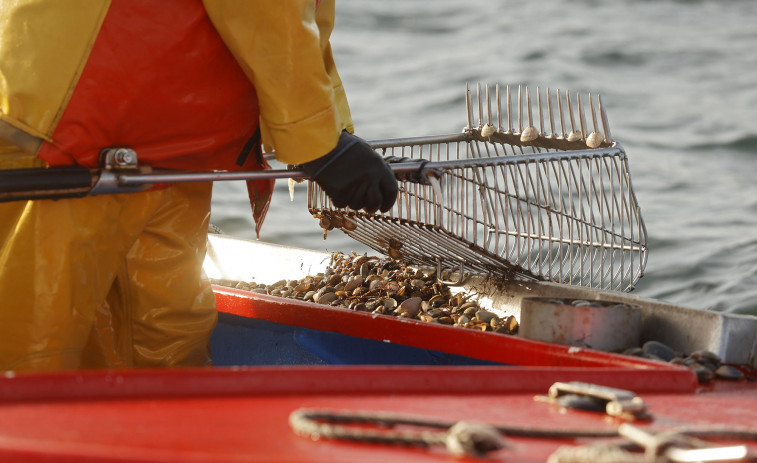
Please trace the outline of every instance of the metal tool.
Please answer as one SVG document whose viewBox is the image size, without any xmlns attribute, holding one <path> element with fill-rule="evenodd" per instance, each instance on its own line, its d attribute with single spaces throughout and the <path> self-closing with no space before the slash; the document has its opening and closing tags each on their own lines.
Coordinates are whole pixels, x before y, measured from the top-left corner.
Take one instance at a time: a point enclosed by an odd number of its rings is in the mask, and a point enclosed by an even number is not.
<svg viewBox="0 0 757 463">
<path fill-rule="evenodd" d="M 722 446 L 713 444 L 688 435 L 684 432 L 678 432 L 672 431 L 655 433 L 623 422 L 618 429 L 619 434 L 643 448 L 646 455 L 646 461 L 657 461 L 655 457 L 662 456 L 665 461 L 685 463 L 686 462 L 731 461 L 753 460 L 753 455 L 749 456 L 749 449 L 744 445 L 736 445 Z"/>
<path fill-rule="evenodd" d="M 621 145 L 613 140 L 601 98 L 588 95 L 591 126 L 586 123 L 582 95 L 536 90 L 535 108 L 528 88 L 517 87 L 517 121 L 513 107 L 513 92 L 506 86 L 504 107 L 501 88 L 496 85 L 493 99 L 489 88 L 477 85 L 475 101 L 466 86 L 467 127 L 460 134 L 375 141 L 372 147 L 386 155 L 429 161 L 442 172 L 442 195 L 427 185 L 401 182 L 399 200 L 389 212 L 372 214 L 335 207 L 318 185 L 310 184 L 308 206 L 313 215 L 348 219 L 342 231 L 371 248 L 420 266 L 436 266 L 440 277 L 450 281 L 449 273 L 458 276 L 451 284 L 461 283 L 465 274 L 482 274 L 490 277 L 540 279 L 601 289 L 631 290 L 642 275 L 647 259 L 646 230 L 631 184 L 627 156 Z M 477 108 L 478 124 L 472 122 Z"/>
<path fill-rule="evenodd" d="M 466 86 L 467 127 L 458 134 L 372 141 L 371 146 L 385 155 L 419 161 L 390 164 L 396 175 L 422 170 L 433 175 L 408 175 L 413 181 L 401 181 L 401 193 L 394 207 L 386 213 L 369 213 L 335 208 L 325 193 L 311 181 L 307 204 L 312 215 L 330 218 L 323 223 L 336 224 L 351 237 L 376 250 L 421 266 L 436 266 L 440 281 L 460 285 L 467 274 L 475 273 L 507 279 L 516 278 L 539 279 L 603 289 L 631 290 L 643 273 L 647 258 L 646 231 L 630 181 L 627 156 L 621 145 L 612 140 L 601 98 L 588 95 L 591 126 L 586 123 L 582 95 L 536 90 L 535 108 L 528 88 L 517 87 L 517 122 L 510 87 L 506 87 L 504 110 L 499 85 L 493 99 L 488 85 L 483 93 L 479 84 L 476 92 L 478 124 L 473 123 L 474 109 L 470 89 Z M 136 153 L 124 147 L 105 151 L 102 169 L 71 168 L 33 169 L 0 172 L 0 201 L 70 197 L 143 191 L 157 183 L 241 180 L 272 178 L 307 178 L 298 170 L 275 170 L 244 172 L 201 172 L 151 171 L 138 166 Z M 447 274 L 458 274 L 454 281 Z"/>
<path fill-rule="evenodd" d="M 154 169 L 139 165 L 137 152 L 128 148 L 119 147 L 104 150 L 101 154 L 102 164 L 101 168 L 91 169 L 83 167 L 37 168 L 0 171 L 0 202 L 40 199 L 55 199 L 113 194 L 132 193 L 151 189 L 155 184 L 212 181 L 259 180 L 266 179 L 308 179 L 308 175 L 299 169 L 275 169 L 252 171 L 187 171 Z M 418 160 L 418 162 L 401 162 L 388 164 L 398 178 L 412 177 L 413 181 L 430 184 L 438 190 L 437 171 L 432 164 Z"/>
<path fill-rule="evenodd" d="M 584 409 L 603 412 L 610 416 L 631 420 L 651 420 L 651 415 L 645 402 L 631 391 L 593 384 L 573 381 L 575 382 L 556 382 L 549 389 L 547 396 L 535 396 L 536 400 L 542 401 L 571 408 Z M 568 400 L 563 402 L 562 398 L 575 398 L 580 399 L 574 401 Z"/>
</svg>

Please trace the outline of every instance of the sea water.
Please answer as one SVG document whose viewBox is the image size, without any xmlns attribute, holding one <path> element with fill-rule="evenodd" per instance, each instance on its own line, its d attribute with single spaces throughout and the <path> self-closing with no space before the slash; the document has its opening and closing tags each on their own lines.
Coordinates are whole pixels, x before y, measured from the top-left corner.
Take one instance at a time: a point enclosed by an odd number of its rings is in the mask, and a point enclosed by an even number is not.
<svg viewBox="0 0 757 463">
<path fill-rule="evenodd" d="M 632 181 L 648 232 L 649 257 L 645 273 L 634 293 L 706 310 L 757 314 L 757 1 L 581 0 L 506 1 L 502 0 L 343 0 L 337 4 L 336 26 L 331 40 L 336 61 L 349 98 L 357 135 L 370 139 L 456 133 L 466 125 L 464 95 L 465 83 L 520 84 L 602 94 L 614 138 L 623 145 L 628 155 Z M 335 229 L 326 237 L 306 209 L 305 184 L 297 185 L 294 202 L 290 200 L 286 181 L 279 181 L 260 237 L 262 241 L 327 251 L 373 252 Z M 252 239 L 256 238 L 243 182 L 216 183 L 211 221 L 229 235 Z"/>
</svg>

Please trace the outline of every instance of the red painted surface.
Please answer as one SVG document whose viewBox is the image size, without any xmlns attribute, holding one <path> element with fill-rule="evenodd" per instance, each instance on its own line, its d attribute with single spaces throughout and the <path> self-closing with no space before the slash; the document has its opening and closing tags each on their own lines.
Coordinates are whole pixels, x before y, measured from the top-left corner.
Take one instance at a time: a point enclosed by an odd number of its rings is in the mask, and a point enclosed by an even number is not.
<svg viewBox="0 0 757 463">
<path fill-rule="evenodd" d="M 334 332 L 369 339 L 378 340 L 514 365 L 649 369 L 680 372 L 688 370 L 667 364 L 644 359 L 523 339 L 518 337 L 429 323 L 412 319 L 345 310 L 293 299 L 256 294 L 245 291 L 215 286 L 218 311 L 222 312 L 284 324 Z"/>
<path fill-rule="evenodd" d="M 313 327 L 428 347 L 430 343 L 460 353 L 466 345 L 480 352 L 494 351 L 495 360 L 521 365 L 497 367 L 384 367 L 380 366 L 334 367 L 256 367 L 199 369 L 95 371 L 0 376 L 0 461 L 48 461 L 65 462 L 98 461 L 131 462 L 210 461 L 294 462 L 481 461 L 452 459 L 440 447 L 427 450 L 326 440 L 315 441 L 295 435 L 288 424 L 289 414 L 300 408 L 388 412 L 446 421 L 475 420 L 497 425 L 583 430 L 610 429 L 621 423 L 602 414 L 568 410 L 533 400 L 556 381 L 581 381 L 632 390 L 647 402 L 654 419 L 641 425 L 661 430 L 681 426 L 718 426 L 757 427 L 757 382 L 717 383 L 697 390 L 693 376 L 685 369 L 584 350 L 571 354 L 566 348 L 504 336 L 410 321 L 318 307 L 312 316 L 299 313 L 296 320 Z M 292 321 L 302 306 L 267 297 L 251 297 L 230 290 L 219 295 L 220 310 L 279 322 Z M 579 441 L 508 437 L 509 447 L 491 455 L 489 461 L 530 462 L 545 461 L 559 446 L 590 442 L 587 438 Z"/>
<path fill-rule="evenodd" d="M 0 379 L 0 457 L 0 461 L 244 461 L 274 462 L 297 461 L 343 462 L 402 461 L 454 461 L 440 449 L 425 450 L 335 441 L 314 441 L 295 435 L 288 425 L 289 414 L 301 407 L 392 412 L 447 421 L 474 420 L 511 426 L 570 429 L 608 429 L 621 423 L 600 414 L 565 410 L 533 400 L 534 395 L 546 393 L 539 380 L 544 371 L 532 372 L 538 386 L 528 388 L 531 373 L 519 368 L 349 368 L 315 367 L 311 368 L 289 368 L 91 372 L 27 375 Z M 757 421 L 757 390 L 752 383 L 742 382 L 731 386 L 729 393 L 719 393 L 717 385 L 707 394 L 637 392 L 648 404 L 655 419 L 644 425 L 662 429 L 685 425 L 753 427 Z M 497 461 L 544 461 L 558 446 L 577 442 L 509 437 L 511 447 L 491 455 Z M 562 380 L 592 379 L 577 368 L 563 372 Z M 653 389 L 654 379 L 648 376 L 646 389 Z M 641 381 L 630 386 L 644 387 Z"/>
</svg>

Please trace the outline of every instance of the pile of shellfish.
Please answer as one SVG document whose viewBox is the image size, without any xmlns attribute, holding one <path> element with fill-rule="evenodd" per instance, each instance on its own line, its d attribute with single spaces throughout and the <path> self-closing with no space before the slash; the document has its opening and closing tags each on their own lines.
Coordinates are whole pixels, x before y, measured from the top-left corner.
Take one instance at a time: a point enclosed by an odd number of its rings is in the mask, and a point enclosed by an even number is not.
<svg viewBox="0 0 757 463">
<path fill-rule="evenodd" d="M 479 306 L 470 293 L 453 293 L 448 285 L 438 282 L 435 273 L 409 267 L 400 261 L 391 258 L 352 254 L 332 253 L 330 262 L 325 272 L 297 280 L 282 280 L 269 285 L 252 282 L 241 282 L 225 285 L 252 292 L 313 302 L 343 309 L 389 315 L 466 328 L 505 334 L 517 334 L 518 323 L 514 316 L 501 317 Z"/>
<path fill-rule="evenodd" d="M 698 350 L 687 355 L 676 351 L 662 342 L 654 341 L 647 341 L 640 347 L 629 348 L 622 354 L 657 360 L 685 366 L 695 372 L 700 383 L 709 383 L 714 379 L 739 380 L 745 377 L 744 373 L 734 366 L 723 363 L 721 358 L 715 353 L 705 350 Z"/>
</svg>

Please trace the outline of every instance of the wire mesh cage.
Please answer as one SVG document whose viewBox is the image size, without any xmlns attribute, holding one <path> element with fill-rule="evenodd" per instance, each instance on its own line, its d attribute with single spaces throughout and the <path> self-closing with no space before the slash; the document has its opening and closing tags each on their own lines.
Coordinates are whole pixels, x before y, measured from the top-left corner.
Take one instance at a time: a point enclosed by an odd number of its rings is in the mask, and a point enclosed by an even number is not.
<svg viewBox="0 0 757 463">
<path fill-rule="evenodd" d="M 506 89 L 504 111 L 499 86 L 493 99 L 487 86 L 484 93 L 477 87 L 478 125 L 473 124 L 474 109 L 470 91 L 466 89 L 468 125 L 460 134 L 373 141 L 372 146 L 383 155 L 427 161 L 440 176 L 440 182 L 417 183 L 402 180 L 396 204 L 385 214 L 336 208 L 318 186 L 310 181 L 308 203 L 310 212 L 373 249 L 414 265 L 436 267 L 440 278 L 448 271 L 457 274 L 456 284 L 468 273 L 492 277 L 537 279 L 595 288 L 630 291 L 642 275 L 647 259 L 646 231 L 631 184 L 627 156 L 621 145 L 611 139 L 606 116 L 598 96 L 599 121 L 593 98 L 589 95 L 592 126 L 587 126 L 580 94 L 576 94 L 577 113 L 569 93 L 536 92 L 536 106 L 532 105 L 529 89 L 518 88 L 516 96 Z M 532 121 L 537 113 L 539 128 Z"/>
</svg>

